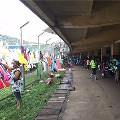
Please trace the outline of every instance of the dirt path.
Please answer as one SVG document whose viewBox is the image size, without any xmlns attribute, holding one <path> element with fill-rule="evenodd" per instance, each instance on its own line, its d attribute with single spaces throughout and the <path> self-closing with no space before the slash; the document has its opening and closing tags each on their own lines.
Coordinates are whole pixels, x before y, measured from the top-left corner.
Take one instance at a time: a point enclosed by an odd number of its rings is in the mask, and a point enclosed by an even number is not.
<svg viewBox="0 0 120 120">
<path fill-rule="evenodd" d="M 73 69 L 73 86 L 75 86 L 75 91 L 71 91 L 69 96 L 65 111 L 63 115 L 63 120 L 120 120 L 120 85 L 117 85 L 113 79 L 109 78 L 101 78 L 101 76 L 100 71 L 98 74 L 97 72 L 98 78 L 98 80 L 89 79 L 89 78 L 91 71 L 81 67 L 75 66 Z"/>
</svg>

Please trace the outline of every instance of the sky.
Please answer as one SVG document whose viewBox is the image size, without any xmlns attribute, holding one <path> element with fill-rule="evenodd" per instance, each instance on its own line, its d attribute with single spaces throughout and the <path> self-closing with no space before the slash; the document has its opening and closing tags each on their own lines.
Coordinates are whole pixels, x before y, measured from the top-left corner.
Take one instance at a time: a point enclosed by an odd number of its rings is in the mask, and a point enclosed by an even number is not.
<svg viewBox="0 0 120 120">
<path fill-rule="evenodd" d="M 22 28 L 22 36 L 23 40 L 24 40 L 32 42 L 37 42 L 38 40 L 38 35 L 42 33 L 44 29 L 45 29 L 49 26 L 45 23 L 39 18 L 28 8 L 21 2 L 18 0 L 0 0 L 0 34 L 6 35 L 20 39 L 20 27 L 25 24 L 25 23 L 29 21 L 29 23 Z M 45 32 L 44 34 L 39 37 L 40 43 L 41 43 L 45 44 L 48 39 L 51 39 L 48 42 L 48 44 L 59 41 L 61 39 L 56 35 L 55 35 Z"/>
</svg>

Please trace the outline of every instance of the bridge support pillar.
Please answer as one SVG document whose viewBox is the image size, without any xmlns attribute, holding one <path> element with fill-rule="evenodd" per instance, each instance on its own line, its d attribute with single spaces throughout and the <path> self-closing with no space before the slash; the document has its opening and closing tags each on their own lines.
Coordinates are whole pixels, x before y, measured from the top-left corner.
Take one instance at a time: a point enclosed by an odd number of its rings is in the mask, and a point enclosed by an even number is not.
<svg viewBox="0 0 120 120">
<path fill-rule="evenodd" d="M 91 59 L 94 55 L 94 52 L 93 51 L 89 51 L 89 56 Z"/>
<path fill-rule="evenodd" d="M 91 53 L 87 52 L 87 58 L 90 58 L 90 54 Z"/>
<path fill-rule="evenodd" d="M 98 49 L 97 49 L 93 51 L 94 53 L 94 57 L 97 58 L 98 56 Z"/>
<path fill-rule="evenodd" d="M 102 47 L 101 50 L 101 61 L 103 61 L 106 57 L 106 47 Z"/>
<path fill-rule="evenodd" d="M 111 59 L 118 59 L 118 54 L 119 48 L 119 44 L 111 44 Z"/>
</svg>

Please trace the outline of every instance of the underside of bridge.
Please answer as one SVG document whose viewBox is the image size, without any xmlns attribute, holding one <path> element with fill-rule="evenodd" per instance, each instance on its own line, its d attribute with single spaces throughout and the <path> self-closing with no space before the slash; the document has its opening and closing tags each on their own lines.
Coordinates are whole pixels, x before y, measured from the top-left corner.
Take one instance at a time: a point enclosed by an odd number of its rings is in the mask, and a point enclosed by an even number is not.
<svg viewBox="0 0 120 120">
<path fill-rule="evenodd" d="M 115 42 L 120 40 L 120 1 L 110 0 L 59 0 L 21 0 L 22 4 L 23 3 L 41 19 L 46 23 L 48 24 L 50 28 L 64 40 L 68 45 L 71 49 L 72 53 L 86 52 L 89 51 L 101 48 L 115 43 Z"/>
</svg>

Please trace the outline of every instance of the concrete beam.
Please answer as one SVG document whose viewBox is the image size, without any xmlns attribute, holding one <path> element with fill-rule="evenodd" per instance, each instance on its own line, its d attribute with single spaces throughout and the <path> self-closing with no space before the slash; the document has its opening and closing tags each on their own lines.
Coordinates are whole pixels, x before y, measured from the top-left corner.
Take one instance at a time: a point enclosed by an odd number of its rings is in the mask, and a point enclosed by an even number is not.
<svg viewBox="0 0 120 120">
<path fill-rule="evenodd" d="M 28 0 L 30 1 L 24 0 L 19 0 L 22 2 L 28 7 L 40 18 L 47 24 L 48 24 L 49 27 L 59 36 L 60 36 L 61 39 L 67 44 L 68 44 L 68 45 L 71 50 L 71 47 L 69 43 L 60 31 L 60 28 L 59 30 L 55 24 L 56 20 L 56 19 L 54 15 L 50 9 L 45 5 L 44 1 L 40 1 Z"/>
<path fill-rule="evenodd" d="M 106 26 L 113 25 L 119 25 L 120 23 L 120 21 L 115 22 L 115 21 L 112 23 L 102 23 L 98 25 L 99 24 L 95 24 L 91 25 L 93 24 L 89 25 L 91 24 L 86 25 L 88 24 L 84 25 L 63 25 L 63 24 L 58 27 L 62 28 L 81 28 L 79 29 L 83 28 L 81 29 L 86 28 L 93 28 Z"/>
<path fill-rule="evenodd" d="M 100 3 L 102 3 L 102 2 L 98 1 L 96 2 L 97 8 L 94 3 L 93 5 L 93 9 L 92 14 L 88 15 L 75 15 L 77 16 L 73 15 L 67 16 L 68 15 L 64 16 L 57 16 L 58 20 L 59 20 L 59 24 L 62 25 L 59 27 L 66 28 L 91 28 L 105 26 L 109 25 L 120 24 L 120 14 L 119 16 L 120 10 L 120 3 L 119 1 L 109 2 L 105 2 L 105 3 L 103 2 L 103 4 L 107 4 L 105 5 L 101 5 L 101 8 L 99 4 Z M 95 10 L 95 9 L 99 9 L 100 10 Z"/>
<path fill-rule="evenodd" d="M 118 40 L 120 40 L 120 36 L 119 32 L 120 30 L 119 25 L 117 29 L 116 26 L 114 29 L 113 27 L 110 29 L 104 29 L 98 33 L 96 33 L 96 34 L 89 37 L 85 39 L 80 40 L 77 42 L 75 42 L 71 43 L 72 48 L 73 48 L 77 46 L 81 47 L 84 46 L 93 46 L 94 45 L 99 46 L 99 44 L 104 44 L 105 45 L 113 43 L 117 41 Z"/>
<path fill-rule="evenodd" d="M 41 19 L 46 23 L 49 25 L 52 25 L 53 27 L 54 23 L 54 17 L 52 13 L 51 15 L 51 10 L 48 9 L 50 8 L 45 8 L 44 6 L 44 2 L 40 1 L 39 0 L 39 4 L 37 3 L 33 0 L 19 0 L 24 4 L 32 11 Z"/>
</svg>

